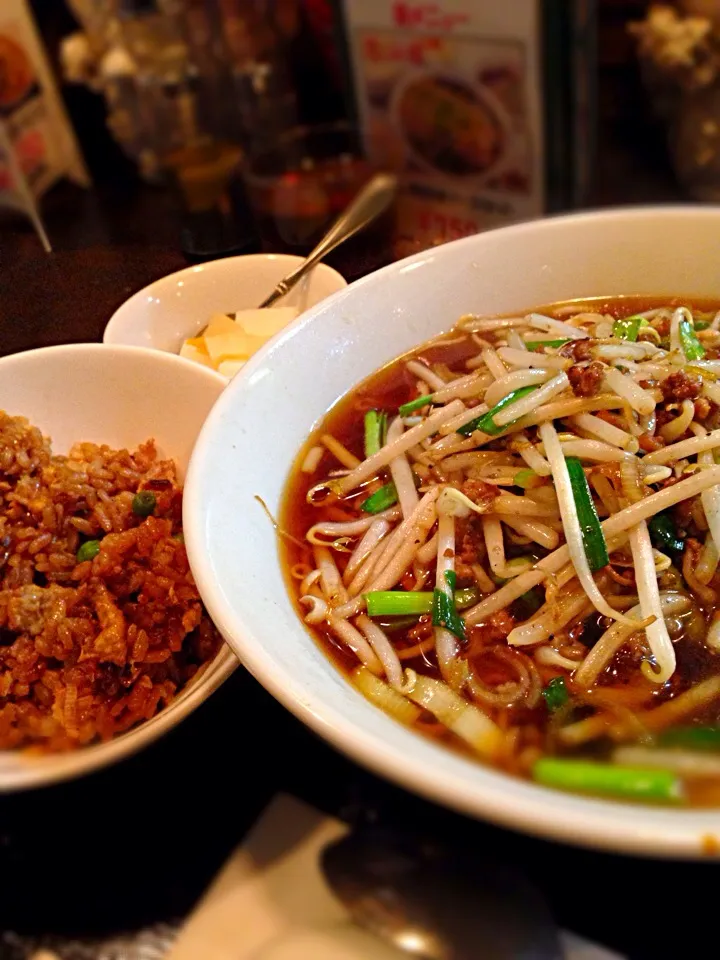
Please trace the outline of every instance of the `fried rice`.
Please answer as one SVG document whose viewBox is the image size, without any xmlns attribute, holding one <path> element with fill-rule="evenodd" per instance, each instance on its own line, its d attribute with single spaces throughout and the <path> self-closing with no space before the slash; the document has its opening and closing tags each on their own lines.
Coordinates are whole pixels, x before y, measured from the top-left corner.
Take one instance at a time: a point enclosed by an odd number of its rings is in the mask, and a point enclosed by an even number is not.
<svg viewBox="0 0 720 960">
<path fill-rule="evenodd" d="M 182 533 L 182 491 L 173 461 L 159 459 L 152 439 L 132 451 L 79 442 L 67 456 L 52 455 L 49 439 L 23 418 L 0 413 L 0 749 L 29 748 L 37 752 L 60 751 L 112 738 L 159 712 L 214 657 L 222 642 L 204 609 L 189 569 Z M 148 516 L 138 515 L 135 494 L 146 490 L 154 495 L 154 507 Z"/>
</svg>

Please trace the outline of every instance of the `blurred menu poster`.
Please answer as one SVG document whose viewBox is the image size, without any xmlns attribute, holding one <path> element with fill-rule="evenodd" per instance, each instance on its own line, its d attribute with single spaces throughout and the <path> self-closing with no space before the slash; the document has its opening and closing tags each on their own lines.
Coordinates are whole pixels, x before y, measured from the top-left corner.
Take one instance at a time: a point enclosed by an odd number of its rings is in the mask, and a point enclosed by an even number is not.
<svg viewBox="0 0 720 960">
<path fill-rule="evenodd" d="M 37 206 L 37 198 L 61 177 L 67 176 L 86 186 L 89 181 L 71 126 L 56 86 L 36 28 L 25 0 L 0 0 L 0 205 L 22 210 L 32 219 L 46 247 L 47 243 Z"/>
<path fill-rule="evenodd" d="M 557 188 L 558 180 L 567 185 L 566 195 L 576 184 L 573 150 L 557 152 L 548 135 L 572 137 L 578 127 L 570 115 L 573 96 L 562 91 L 572 87 L 573 40 L 580 36 L 574 19 L 580 6 L 570 0 L 549 3 L 538 0 L 503 0 L 484 4 L 476 0 L 440 0 L 434 3 L 393 0 L 344 0 L 344 21 L 358 118 L 367 154 L 377 165 L 400 172 L 403 186 L 398 215 L 398 254 L 514 221 L 531 218 L 563 204 Z M 583 70 L 590 65 L 580 58 Z"/>
</svg>

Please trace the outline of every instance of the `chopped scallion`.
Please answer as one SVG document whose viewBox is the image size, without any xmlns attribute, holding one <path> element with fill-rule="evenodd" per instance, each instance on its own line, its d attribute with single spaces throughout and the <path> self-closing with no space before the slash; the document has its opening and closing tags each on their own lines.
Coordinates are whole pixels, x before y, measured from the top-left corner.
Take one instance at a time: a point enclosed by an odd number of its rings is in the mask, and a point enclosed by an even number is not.
<svg viewBox="0 0 720 960">
<path fill-rule="evenodd" d="M 465 610 L 479 602 L 481 598 L 480 590 L 476 587 L 470 587 L 456 591 L 454 596 L 455 600 L 455 605 L 458 610 Z"/>
<path fill-rule="evenodd" d="M 364 450 L 366 458 L 370 457 L 377 453 L 384 444 L 387 424 L 387 416 L 385 412 L 372 409 L 366 412 L 364 420 Z"/>
<path fill-rule="evenodd" d="M 512 603 L 510 609 L 511 613 L 516 620 L 528 620 L 532 615 L 538 611 L 545 601 L 545 593 L 543 588 L 535 587 L 523 594 Z"/>
<path fill-rule="evenodd" d="M 365 595 L 368 615 L 372 617 L 391 616 L 418 616 L 432 612 L 433 606 L 433 593 L 426 591 L 413 591 L 391 590 L 370 592 Z M 471 587 L 455 592 L 454 599 L 456 609 L 466 609 L 479 601 L 479 591 L 475 587 Z"/>
<path fill-rule="evenodd" d="M 660 735 L 658 739 L 659 745 L 667 747 L 687 747 L 694 750 L 713 751 L 720 751 L 720 726 L 716 725 L 702 726 L 696 726 L 680 727 L 667 730 Z"/>
<path fill-rule="evenodd" d="M 397 616 L 420 615 L 432 612 L 433 593 L 424 591 L 410 591 L 392 590 L 370 592 L 365 595 L 367 606 L 367 612 L 370 617 L 385 616 Z"/>
<path fill-rule="evenodd" d="M 372 494 L 362 503 L 360 507 L 362 511 L 373 514 L 378 513 L 390 508 L 397 503 L 398 499 L 397 491 L 394 483 L 391 481 L 380 488 Z"/>
<path fill-rule="evenodd" d="M 474 431 L 478 430 L 490 436 L 496 436 L 508 429 L 515 421 L 500 427 L 495 424 L 493 417 L 511 404 L 537 389 L 536 384 L 531 386 L 521 387 L 509 394 L 501 400 L 489 411 L 459 428 L 457 432 L 465 436 L 470 436 Z"/>
<path fill-rule="evenodd" d="M 558 348 L 571 341 L 569 338 L 564 338 L 560 339 L 536 340 L 524 341 L 527 349 L 534 352 L 539 350 L 544 347 L 553 348 Z"/>
<path fill-rule="evenodd" d="M 679 537 L 676 526 L 674 522 L 669 514 L 661 512 L 650 518 L 648 522 L 648 527 L 651 539 L 656 548 L 661 551 L 682 552 L 684 548 L 684 541 Z"/>
<path fill-rule="evenodd" d="M 427 394 L 419 397 L 400 406 L 398 412 L 401 417 L 405 417 L 422 408 L 430 403 L 432 399 L 432 394 Z"/>
<path fill-rule="evenodd" d="M 433 592 L 432 615 L 433 626 L 445 628 L 461 640 L 465 640 L 465 623 L 458 613 L 453 599 L 442 590 L 436 588 Z"/>
<path fill-rule="evenodd" d="M 612 333 L 614 337 L 625 341 L 636 342 L 639 332 L 642 326 L 647 325 L 647 319 L 636 315 L 615 320 L 613 324 Z"/>
<path fill-rule="evenodd" d="M 682 350 L 687 360 L 690 361 L 701 359 L 705 356 L 705 351 L 697 337 L 695 331 L 693 324 L 687 319 L 682 319 L 679 324 L 678 332 Z"/>
<path fill-rule="evenodd" d="M 595 572 L 606 566 L 609 560 L 606 542 L 583 468 L 579 459 L 574 457 L 565 458 L 581 531 L 583 544 L 588 562 L 591 571 Z"/>
<path fill-rule="evenodd" d="M 683 800 L 682 784 L 679 778 L 668 770 L 625 767 L 587 761 L 552 757 L 544 757 L 536 762 L 532 771 L 533 779 L 544 785 L 565 790 L 604 795 L 609 795 L 636 800 L 672 802 L 676 803 Z"/>
<path fill-rule="evenodd" d="M 528 468 L 518 471 L 513 478 L 514 485 L 526 489 L 534 489 L 543 485 L 544 481 L 534 470 Z"/>
</svg>

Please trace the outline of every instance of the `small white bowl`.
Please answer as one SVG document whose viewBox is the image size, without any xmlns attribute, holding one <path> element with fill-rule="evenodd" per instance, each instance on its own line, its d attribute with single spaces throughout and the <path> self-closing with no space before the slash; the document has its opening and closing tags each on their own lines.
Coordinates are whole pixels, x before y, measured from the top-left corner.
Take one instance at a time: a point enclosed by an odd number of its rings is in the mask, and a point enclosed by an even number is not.
<svg viewBox="0 0 720 960">
<path fill-rule="evenodd" d="M 174 459 L 183 478 L 198 431 L 227 382 L 218 374 L 180 358 L 134 347 L 82 344 L 42 348 L 0 358 L 0 409 L 12 415 L 23 415 L 52 439 L 53 453 L 66 453 L 75 441 L 103 442 L 115 448 L 134 447 L 151 437 L 155 439 L 160 455 Z M 176 725 L 202 702 L 228 677 L 238 663 L 230 649 L 224 646 L 200 676 L 180 692 L 175 700 L 152 719 L 108 742 L 57 754 L 30 756 L 21 751 L 0 751 L 0 792 L 38 786 L 72 778 L 131 755 Z"/>
<path fill-rule="evenodd" d="M 147 286 L 126 300 L 112 316 L 105 329 L 103 340 L 105 344 L 123 344 L 147 347 L 176 354 L 185 339 L 194 336 L 205 327 L 213 314 L 257 307 L 281 280 L 301 263 L 303 258 L 284 254 L 254 254 L 216 260 L 190 267 L 169 275 Z M 336 270 L 324 264 L 320 264 L 282 300 L 280 305 L 296 307 L 301 313 L 348 285 L 345 280 Z"/>
<path fill-rule="evenodd" d="M 192 570 L 212 618 L 245 665 L 277 698 L 318 733 L 362 763 L 413 790 L 459 810 L 522 830 L 583 845 L 656 856 L 700 857 L 720 848 L 720 810 L 661 809 L 567 794 L 507 776 L 415 734 L 367 702 L 339 672 L 301 624 L 290 598 L 280 565 L 275 532 L 253 497 L 260 495 L 276 515 L 291 464 L 313 426 L 342 394 L 389 360 L 450 327 L 464 314 L 521 310 L 565 299 L 623 295 L 720 296 L 717 249 L 720 232 L 720 207 L 625 208 L 537 221 L 469 237 L 419 254 L 358 281 L 284 331 L 254 357 L 228 387 L 203 427 L 189 467 L 184 506 L 184 528 Z"/>
</svg>

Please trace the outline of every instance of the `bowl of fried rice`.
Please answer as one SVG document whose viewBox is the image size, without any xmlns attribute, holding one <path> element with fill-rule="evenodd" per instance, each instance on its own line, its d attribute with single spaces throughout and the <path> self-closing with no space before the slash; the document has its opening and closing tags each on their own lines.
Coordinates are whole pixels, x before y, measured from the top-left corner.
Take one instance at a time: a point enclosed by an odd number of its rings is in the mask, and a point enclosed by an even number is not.
<svg viewBox="0 0 720 960">
<path fill-rule="evenodd" d="M 83 774 L 132 754 L 176 725 L 214 691 L 234 669 L 236 661 L 207 615 L 188 565 L 182 526 L 182 482 L 196 436 L 226 381 L 216 373 L 172 355 L 135 347 L 79 344 L 33 350 L 0 359 L 0 792 L 38 786 Z"/>
</svg>

